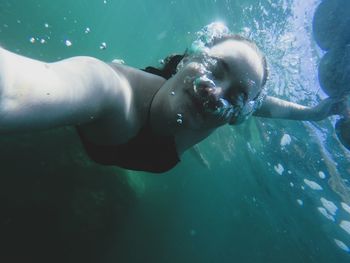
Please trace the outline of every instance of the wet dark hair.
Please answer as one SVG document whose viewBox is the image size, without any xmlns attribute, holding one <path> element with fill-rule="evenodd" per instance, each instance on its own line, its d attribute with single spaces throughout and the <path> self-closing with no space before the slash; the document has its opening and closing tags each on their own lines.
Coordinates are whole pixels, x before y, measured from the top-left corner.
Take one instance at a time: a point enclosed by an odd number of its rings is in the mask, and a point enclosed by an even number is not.
<svg viewBox="0 0 350 263">
<path fill-rule="evenodd" d="M 183 54 L 174 54 L 170 55 L 164 59 L 162 67 L 158 68 L 149 66 L 142 70 L 160 76 L 166 79 L 168 79 L 175 75 L 177 70 L 177 67 L 181 60 L 188 55 L 187 51 Z M 266 84 L 268 77 L 268 68 L 266 58 L 263 54 L 258 47 L 255 42 L 247 38 L 237 34 L 228 34 L 220 37 L 212 38 L 214 39 L 205 45 L 210 48 L 218 44 L 227 40 L 235 40 L 240 41 L 245 43 L 258 53 L 261 59 L 263 64 L 264 76 L 263 75 L 262 87 Z"/>
<path fill-rule="evenodd" d="M 180 62 L 186 55 L 186 51 L 185 54 L 179 55 L 181 54 L 174 54 L 170 55 L 164 59 L 164 62 L 162 62 L 163 66 L 164 67 L 158 68 L 154 68 L 156 67 L 149 66 L 144 69 L 143 70 L 149 73 L 151 73 L 162 77 L 166 79 L 168 79 L 172 77 L 176 72 L 177 68 L 177 66 Z"/>
</svg>

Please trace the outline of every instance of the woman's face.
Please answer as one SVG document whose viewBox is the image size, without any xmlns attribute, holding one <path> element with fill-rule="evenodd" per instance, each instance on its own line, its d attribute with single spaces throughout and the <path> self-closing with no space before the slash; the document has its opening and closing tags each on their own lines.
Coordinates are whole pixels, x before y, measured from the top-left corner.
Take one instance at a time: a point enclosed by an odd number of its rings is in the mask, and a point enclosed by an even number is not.
<svg viewBox="0 0 350 263">
<path fill-rule="evenodd" d="M 255 109 L 256 100 L 259 96 L 261 92 L 264 72 L 263 63 L 261 58 L 254 49 L 244 42 L 230 39 L 219 43 L 209 49 L 203 54 L 190 56 L 185 60 L 176 77 L 185 84 L 185 89 L 192 97 L 198 109 L 208 122 L 214 122 L 213 125 L 222 125 L 227 123 L 232 125 L 240 123 L 248 117 Z"/>
</svg>

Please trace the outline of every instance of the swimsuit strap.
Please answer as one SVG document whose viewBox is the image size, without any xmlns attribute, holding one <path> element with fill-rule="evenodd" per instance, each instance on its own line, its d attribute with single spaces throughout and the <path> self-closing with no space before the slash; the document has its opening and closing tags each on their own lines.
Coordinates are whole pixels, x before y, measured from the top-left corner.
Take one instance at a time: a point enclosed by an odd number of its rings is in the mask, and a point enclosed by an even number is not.
<svg viewBox="0 0 350 263">
<path fill-rule="evenodd" d="M 158 93 L 159 91 L 162 87 L 162 86 L 158 88 L 154 93 L 151 98 L 149 105 L 148 112 L 147 111 L 146 126 L 152 127 L 151 126 L 150 122 L 151 118 L 151 112 L 152 106 L 154 99 Z"/>
</svg>

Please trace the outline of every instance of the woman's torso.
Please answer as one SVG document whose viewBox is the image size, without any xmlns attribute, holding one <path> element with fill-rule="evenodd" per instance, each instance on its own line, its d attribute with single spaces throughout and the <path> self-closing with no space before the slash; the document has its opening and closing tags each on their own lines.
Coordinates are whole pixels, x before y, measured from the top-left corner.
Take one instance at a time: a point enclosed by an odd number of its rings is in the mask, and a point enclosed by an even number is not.
<svg viewBox="0 0 350 263">
<path fill-rule="evenodd" d="M 144 72 L 140 70 L 116 64 L 111 64 L 111 66 L 117 73 L 125 77 L 125 83 L 129 88 L 129 92 L 123 95 L 127 101 L 128 109 L 124 115 L 120 118 L 120 113 L 111 111 L 105 116 L 86 124 L 78 126 L 78 133 L 89 156 L 98 163 L 110 165 L 115 165 L 130 169 L 139 170 L 146 170 L 156 172 L 161 172 L 170 169 L 179 161 L 178 157 L 182 152 L 207 136 L 212 131 L 194 131 L 188 130 L 177 123 L 177 108 L 169 100 L 168 91 L 162 90 L 167 88 L 164 84 L 166 80 L 158 76 Z M 133 166 L 133 159 L 138 159 L 141 163 Z M 179 101 L 186 102 L 187 98 L 179 98 Z M 155 126 L 154 122 L 159 122 Z"/>
</svg>

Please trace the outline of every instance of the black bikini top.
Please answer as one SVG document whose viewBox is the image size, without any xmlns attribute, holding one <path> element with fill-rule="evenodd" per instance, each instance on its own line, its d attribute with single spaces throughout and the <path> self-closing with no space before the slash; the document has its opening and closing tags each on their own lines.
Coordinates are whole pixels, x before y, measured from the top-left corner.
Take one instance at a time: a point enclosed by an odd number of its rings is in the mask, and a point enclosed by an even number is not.
<svg viewBox="0 0 350 263">
<path fill-rule="evenodd" d="M 130 139 L 127 143 L 116 145 L 98 145 L 88 140 L 81 131 L 79 127 L 77 127 L 77 131 L 87 154 L 94 161 L 100 164 L 107 165 L 113 165 L 132 170 L 143 171 L 158 173 L 166 172 L 175 166 L 180 160 L 177 153 L 174 136 L 163 136 L 155 134 L 152 129 L 150 122 L 150 107 L 157 91 L 151 100 L 147 119 L 145 125 L 140 130 L 136 136 Z"/>
</svg>

